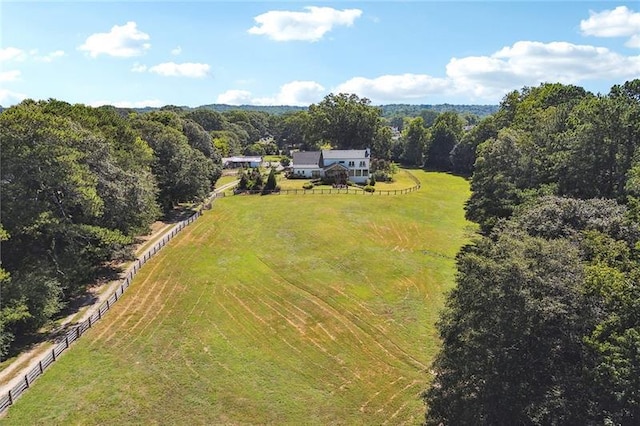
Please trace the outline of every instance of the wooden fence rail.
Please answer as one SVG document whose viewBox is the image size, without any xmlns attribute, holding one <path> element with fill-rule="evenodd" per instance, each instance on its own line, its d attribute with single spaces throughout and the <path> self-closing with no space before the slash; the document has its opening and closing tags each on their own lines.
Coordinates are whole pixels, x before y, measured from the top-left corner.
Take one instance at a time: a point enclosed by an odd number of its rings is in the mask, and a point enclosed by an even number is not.
<svg viewBox="0 0 640 426">
<path fill-rule="evenodd" d="M 18 397 L 28 389 L 34 381 L 44 373 L 73 342 L 79 338 L 104 316 L 107 311 L 117 302 L 131 283 L 138 270 L 184 228 L 200 217 L 202 212 L 198 211 L 190 217 L 178 223 L 168 234 L 138 257 L 128 269 L 120 284 L 107 300 L 100 305 L 97 310 L 84 321 L 69 329 L 63 337 L 59 338 L 56 344 L 28 373 L 24 375 L 22 380 L 8 391 L 6 395 L 0 396 L 0 413 L 12 405 Z"/>
<path fill-rule="evenodd" d="M 418 184 L 409 188 L 390 190 L 379 190 L 377 189 L 373 192 L 367 192 L 362 189 L 348 188 L 323 188 L 301 189 L 286 189 L 265 191 L 255 190 L 250 190 L 239 192 L 235 195 L 273 194 L 278 195 L 304 195 L 308 194 L 317 195 L 343 194 L 360 195 L 397 195 L 406 194 L 417 191 L 422 186 Z"/>
</svg>

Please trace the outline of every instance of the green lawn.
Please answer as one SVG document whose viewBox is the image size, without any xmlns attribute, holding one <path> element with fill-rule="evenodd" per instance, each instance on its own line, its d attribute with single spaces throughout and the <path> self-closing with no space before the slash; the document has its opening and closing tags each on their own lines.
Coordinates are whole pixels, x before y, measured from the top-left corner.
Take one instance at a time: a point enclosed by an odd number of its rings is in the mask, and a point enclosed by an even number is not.
<svg viewBox="0 0 640 426">
<path fill-rule="evenodd" d="M 282 158 L 286 158 L 286 156 L 282 155 L 266 155 L 264 156 L 263 157 L 263 161 L 268 162 L 279 162 Z"/>
<path fill-rule="evenodd" d="M 219 188 L 224 185 L 231 182 L 238 180 L 238 175 L 239 174 L 235 173 L 229 175 L 221 176 L 216 183 L 216 188 Z"/>
<path fill-rule="evenodd" d="M 416 184 L 411 178 L 405 169 L 400 169 L 393 177 L 393 182 L 378 182 L 374 185 L 376 190 L 395 190 L 406 189 L 415 186 Z M 304 184 L 311 181 L 312 179 L 286 179 L 282 173 L 278 177 L 278 185 L 283 189 L 302 189 Z M 331 185 L 320 185 L 315 188 L 331 188 Z M 355 189 L 361 188 L 357 186 L 349 187 Z"/>
<path fill-rule="evenodd" d="M 454 255 L 476 229 L 463 218 L 463 205 L 469 194 L 468 182 L 451 175 L 414 171 L 424 184 L 419 192 L 391 197 L 305 196 L 286 195 L 229 197 L 216 201 L 212 210 L 186 229 L 143 268 L 121 301 L 10 408 L 4 424 L 342 424 L 347 425 L 418 424 L 425 413 L 419 395 L 430 379 L 428 368 L 439 345 L 434 325 L 446 291 L 454 281 Z"/>
</svg>

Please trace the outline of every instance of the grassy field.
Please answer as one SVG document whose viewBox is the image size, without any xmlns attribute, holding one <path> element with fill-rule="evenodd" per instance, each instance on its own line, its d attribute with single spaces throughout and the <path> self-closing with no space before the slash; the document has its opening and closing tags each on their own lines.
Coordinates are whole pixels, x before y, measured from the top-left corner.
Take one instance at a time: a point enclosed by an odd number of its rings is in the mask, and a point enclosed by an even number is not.
<svg viewBox="0 0 640 426">
<path fill-rule="evenodd" d="M 418 424 L 425 410 L 419 396 L 429 381 L 428 367 L 439 345 L 434 325 L 446 291 L 453 283 L 455 253 L 476 229 L 463 218 L 463 205 L 470 192 L 466 181 L 446 174 L 415 172 L 423 183 L 422 190 L 407 195 L 386 197 L 352 197 L 345 195 L 305 196 L 286 195 L 229 197 L 217 201 L 212 209 L 178 236 L 144 267 L 122 299 L 9 410 L 4 424 L 359 424 Z"/>
</svg>

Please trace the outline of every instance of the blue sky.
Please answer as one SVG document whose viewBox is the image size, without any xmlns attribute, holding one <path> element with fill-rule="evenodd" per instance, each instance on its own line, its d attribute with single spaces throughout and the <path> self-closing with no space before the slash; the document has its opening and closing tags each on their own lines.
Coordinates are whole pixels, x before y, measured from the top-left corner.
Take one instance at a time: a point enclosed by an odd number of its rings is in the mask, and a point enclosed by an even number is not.
<svg viewBox="0 0 640 426">
<path fill-rule="evenodd" d="M 286 105 L 306 105 L 320 101 L 328 93 L 349 92 L 371 99 L 374 104 L 402 103 L 419 104 L 497 104 L 508 91 L 545 82 L 559 82 L 580 85 L 593 92 L 607 93 L 611 86 L 640 76 L 640 2 L 555 1 L 517 2 L 497 1 L 348 1 L 326 2 L 208 1 L 186 2 L 150 1 L 124 2 L 87 1 L 61 2 L 3 1 L 0 6 L 0 105 L 9 106 L 25 98 L 40 99 L 56 98 L 70 102 L 94 105 L 109 104 L 127 107 L 174 105 L 195 106 L 214 103 Z"/>
</svg>

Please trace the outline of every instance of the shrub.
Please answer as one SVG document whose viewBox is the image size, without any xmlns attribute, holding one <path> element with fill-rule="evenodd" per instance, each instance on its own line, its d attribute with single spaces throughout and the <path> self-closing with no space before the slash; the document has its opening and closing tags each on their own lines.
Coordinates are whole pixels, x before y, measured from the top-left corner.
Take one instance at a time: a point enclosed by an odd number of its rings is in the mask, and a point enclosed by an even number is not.
<svg viewBox="0 0 640 426">
<path fill-rule="evenodd" d="M 275 171 L 272 167 L 269 174 L 266 182 L 263 188 L 263 193 L 268 193 L 273 191 L 276 189 L 277 183 L 275 175 Z"/>
<path fill-rule="evenodd" d="M 310 182 L 306 182 L 308 183 L 303 184 L 303 189 L 310 189 L 314 188 L 314 184 Z"/>
<path fill-rule="evenodd" d="M 372 193 L 376 190 L 375 189 L 373 186 L 369 185 L 368 185 L 364 187 L 364 191 Z"/>
<path fill-rule="evenodd" d="M 376 179 L 374 180 L 377 182 L 389 182 L 392 180 L 390 175 L 389 175 L 382 171 L 378 170 L 379 171 L 375 171 L 372 175 L 372 180 Z"/>
</svg>

